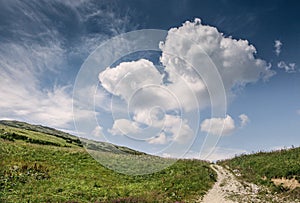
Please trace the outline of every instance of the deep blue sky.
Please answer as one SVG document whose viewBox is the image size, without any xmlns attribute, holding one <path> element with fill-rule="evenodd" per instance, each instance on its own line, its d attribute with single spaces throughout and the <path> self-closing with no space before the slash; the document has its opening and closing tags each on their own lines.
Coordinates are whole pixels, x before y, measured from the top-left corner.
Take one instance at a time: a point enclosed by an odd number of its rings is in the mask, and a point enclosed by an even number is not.
<svg viewBox="0 0 300 203">
<path fill-rule="evenodd" d="M 228 1 L 223 0 L 221 1 L 182 1 L 178 0 L 172 1 L 161 1 L 157 0 L 151 1 L 119 1 L 125 9 L 119 11 L 130 15 L 134 23 L 138 24 L 141 29 L 145 28 L 168 29 L 178 26 L 178 22 L 183 22 L 187 20 L 192 20 L 196 17 L 200 17 L 204 23 L 217 27 L 222 32 L 226 35 L 231 35 L 237 38 L 248 39 L 260 51 L 260 55 L 264 57 L 270 57 L 272 49 L 273 40 L 278 39 L 285 41 L 285 44 L 289 46 L 289 50 L 299 53 L 300 34 L 299 19 L 300 15 L 298 11 L 300 4 L 298 1 L 285 1 L 281 0 L 269 1 L 262 1 L 258 0 L 250 1 L 240 1 L 236 0 Z M 296 59 L 296 57 L 290 59 Z"/>
</svg>

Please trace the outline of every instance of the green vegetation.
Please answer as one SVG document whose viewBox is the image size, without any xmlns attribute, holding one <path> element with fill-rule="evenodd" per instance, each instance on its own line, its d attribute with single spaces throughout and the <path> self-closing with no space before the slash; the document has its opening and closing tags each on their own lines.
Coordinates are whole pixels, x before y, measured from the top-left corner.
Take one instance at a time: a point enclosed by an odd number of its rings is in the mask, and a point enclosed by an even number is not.
<svg viewBox="0 0 300 203">
<path fill-rule="evenodd" d="M 290 149 L 284 149 L 276 151 L 270 152 L 261 152 L 249 155 L 242 155 L 228 160 L 220 161 L 219 164 L 224 166 L 224 167 L 228 166 L 234 173 L 238 172 L 240 174 L 238 177 L 239 179 L 258 184 L 265 186 L 274 194 L 278 194 L 285 197 L 288 200 L 300 199 L 300 187 L 293 189 L 288 188 L 283 185 L 275 185 L 271 179 L 276 178 L 283 178 L 290 179 L 294 178 L 300 182 L 300 148 L 292 148 Z"/>
<path fill-rule="evenodd" d="M 209 188 L 215 183 L 216 175 L 207 162 L 195 160 L 179 160 L 173 165 L 159 172 L 152 174 L 131 176 L 117 173 L 102 166 L 90 156 L 82 146 L 77 137 L 47 127 L 30 125 L 26 123 L 11 121 L 1 121 L 0 127 L 0 202 L 119 202 L 193 202 L 206 193 Z M 84 143 L 87 146 L 97 147 L 103 157 L 124 156 L 124 152 L 131 153 L 130 157 L 146 155 L 124 147 L 115 146 L 107 143 L 96 142 L 85 140 Z"/>
</svg>

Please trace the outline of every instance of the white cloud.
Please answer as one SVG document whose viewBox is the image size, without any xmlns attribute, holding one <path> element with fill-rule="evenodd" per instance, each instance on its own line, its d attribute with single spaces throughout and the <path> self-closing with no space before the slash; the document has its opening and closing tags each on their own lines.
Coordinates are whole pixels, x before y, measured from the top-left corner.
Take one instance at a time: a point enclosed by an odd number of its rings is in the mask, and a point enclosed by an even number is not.
<svg viewBox="0 0 300 203">
<path fill-rule="evenodd" d="M 66 129 L 73 130 L 72 95 L 72 89 L 70 84 L 72 83 L 76 72 L 84 58 L 102 41 L 113 35 L 115 35 L 125 31 L 128 20 L 127 16 L 122 17 L 115 14 L 107 5 L 106 9 L 102 9 L 99 4 L 86 0 L 80 0 L 76 2 L 58 0 L 50 2 L 31 1 L 30 3 L 25 3 L 21 1 L 10 2 L 0 6 L 2 14 L 7 16 L 6 20 L 0 23 L 3 30 L 0 35 L 2 39 L 0 43 L 0 97 L 5 99 L 0 99 L 0 110 L 2 118 L 19 120 L 41 124 L 62 129 Z M 103 32 L 97 33 L 91 33 L 86 25 L 92 22 L 95 29 L 100 27 Z M 78 114 L 80 118 L 84 120 L 92 114 L 84 110 L 80 110 Z M 88 16 L 96 10 L 100 12 L 102 16 Z M 65 4 L 65 13 L 59 9 L 61 4 Z M 70 38 L 69 32 L 77 33 Z M 60 19 L 60 26 L 57 26 L 57 19 Z M 41 5 L 47 9 L 38 9 Z M 104 26 L 107 30 L 103 30 Z"/>
<path fill-rule="evenodd" d="M 147 85 L 161 85 L 163 77 L 158 71 L 155 67 L 152 62 L 144 59 L 139 59 L 141 60 L 130 62 L 124 62 L 114 68 L 108 68 L 99 74 L 99 79 L 103 87 L 108 91 L 113 94 L 121 97 L 127 101 L 129 101 L 133 93 Z"/>
<path fill-rule="evenodd" d="M 247 125 L 250 121 L 250 120 L 247 115 L 243 114 L 239 115 L 239 116 L 241 124 L 241 127 L 243 127 Z"/>
<path fill-rule="evenodd" d="M 217 78 L 210 78 L 210 75 L 206 75 L 209 70 L 215 68 L 210 63 L 209 57 L 216 67 L 223 81 L 226 92 L 228 96 L 232 95 L 232 88 L 239 86 L 243 87 L 246 84 L 256 82 L 258 79 L 263 78 L 267 79 L 275 73 L 270 70 L 270 65 L 263 60 L 255 58 L 256 51 L 255 47 L 246 40 L 237 40 L 230 37 L 226 37 L 214 27 L 201 24 L 199 19 L 196 19 L 196 22 L 185 22 L 180 28 L 173 28 L 168 31 L 168 35 L 166 41 L 160 45 L 163 52 L 161 60 L 165 68 L 169 75 L 169 80 L 175 84 L 180 76 L 182 76 L 188 84 L 203 83 L 197 72 L 202 77 L 207 78 L 204 82 L 215 81 Z M 204 93 L 205 88 L 196 89 L 192 86 L 190 86 L 195 94 L 196 94 L 199 101 L 208 100 L 208 95 Z M 178 58 L 186 60 L 191 65 L 186 65 L 182 60 L 178 60 Z M 196 87 L 202 87 L 202 85 L 197 85 Z M 194 68 L 190 66 L 194 64 Z M 204 69 L 208 67 L 210 69 Z"/>
<path fill-rule="evenodd" d="M 297 114 L 299 114 L 300 116 L 300 108 L 298 111 L 297 109 Z"/>
<path fill-rule="evenodd" d="M 224 118 L 217 118 L 205 119 L 201 124 L 201 131 L 209 133 L 215 135 L 226 135 L 232 133 L 235 129 L 235 123 L 233 119 L 228 115 Z"/>
<path fill-rule="evenodd" d="M 202 122 L 200 126 L 201 127 L 201 131 L 209 133 L 215 135 L 227 135 L 233 133 L 236 129 L 235 121 L 233 120 L 231 116 L 227 115 L 226 116 L 225 118 L 216 118 L 206 119 L 203 121 Z M 240 116 L 239 114 L 240 123 L 240 127 L 242 128 L 247 125 L 250 121 L 250 120 L 247 115 L 243 114 L 241 114 Z"/>
<path fill-rule="evenodd" d="M 165 133 L 163 132 L 161 132 L 157 137 L 153 138 L 151 138 L 148 142 L 148 143 L 153 144 L 166 144 L 167 142 L 167 137 Z"/>
<path fill-rule="evenodd" d="M 96 128 L 92 131 L 92 136 L 94 136 L 99 138 L 103 138 L 103 131 L 102 133 L 103 128 L 104 127 L 102 127 L 98 125 L 99 126 L 94 127 Z"/>
<path fill-rule="evenodd" d="M 152 117 L 154 116 L 148 117 L 148 113 L 144 113 L 139 112 L 136 116 L 134 116 L 133 120 L 123 119 L 116 119 L 113 124 L 112 128 L 108 130 L 111 134 L 116 135 L 134 135 L 135 137 L 139 136 L 140 140 L 141 139 L 149 140 L 147 142 L 151 144 L 165 144 L 170 141 L 170 142 L 174 142 L 183 144 L 188 142 L 194 137 L 194 133 L 190 126 L 188 125 L 188 121 L 177 116 L 166 114 L 164 114 L 164 118 Z M 157 133 L 154 132 L 158 132 L 156 137 L 153 137 L 149 139 L 145 139 L 149 133 L 150 136 Z M 140 125 L 142 124 L 147 125 L 147 128 L 141 128 Z"/>
<path fill-rule="evenodd" d="M 136 134 L 140 132 L 140 127 L 139 129 L 138 123 L 130 120 L 124 119 L 118 119 L 116 120 L 115 120 L 113 125 L 111 129 L 108 130 L 111 134 L 116 135 L 125 135 Z"/>
<path fill-rule="evenodd" d="M 103 88 L 111 94 L 124 99 L 128 104 L 128 112 L 133 115 L 133 120 L 120 123 L 125 128 L 122 133 L 138 133 L 138 122 L 164 131 L 167 134 L 158 134 L 158 137 L 152 139 L 151 143 L 162 143 L 168 140 L 179 142 L 190 139 L 193 135 L 193 131 L 189 124 L 189 120 L 166 114 L 163 120 L 159 121 L 151 118 L 149 111 L 154 107 L 159 106 L 164 112 L 171 111 L 175 111 L 180 109 L 184 112 L 190 112 L 194 111 L 198 108 L 202 109 L 210 106 L 210 94 L 207 88 L 210 85 L 214 86 L 215 76 L 207 73 L 216 68 L 222 80 L 226 93 L 229 98 L 234 95 L 234 89 L 238 87 L 242 88 L 248 83 L 253 83 L 260 79 L 267 79 L 275 73 L 270 69 L 270 65 L 266 61 L 255 58 L 256 51 L 255 47 L 246 40 L 237 40 L 230 37 L 226 37 L 214 27 L 202 25 L 200 19 L 196 19 L 195 22 L 185 22 L 180 28 L 173 28 L 168 31 L 167 40 L 159 45 L 162 52 L 160 60 L 164 67 L 164 71 L 166 75 L 158 71 L 154 64 L 146 59 L 142 59 L 135 61 L 121 63 L 115 67 L 108 67 L 99 74 L 99 80 Z M 202 131 L 209 132 L 213 134 L 220 134 L 224 123 L 223 135 L 233 133 L 236 127 L 233 119 L 228 114 L 225 118 L 214 118 L 205 120 L 201 125 Z M 111 130 L 112 134 L 120 134 L 115 122 Z M 245 125 L 248 121 L 245 115 L 241 115 L 242 125 Z M 165 83 L 164 77 L 167 77 L 168 83 Z M 219 87 L 213 87 L 215 90 Z"/>
<path fill-rule="evenodd" d="M 276 55 L 277 55 L 278 57 L 281 52 L 282 42 L 279 40 L 275 40 L 274 45 Z"/>
<path fill-rule="evenodd" d="M 189 141 L 193 138 L 194 134 L 193 130 L 191 128 L 188 123 L 188 120 L 183 119 L 179 117 L 170 115 L 166 115 L 166 117 L 164 125 L 164 131 L 171 133 L 172 133 L 172 140 L 178 143 L 185 143 Z"/>
<path fill-rule="evenodd" d="M 292 73 L 296 71 L 296 64 L 294 63 L 290 63 L 286 64 L 284 61 L 280 61 L 277 65 L 278 68 L 283 69 L 286 71 L 284 72 L 291 73 Z"/>
<path fill-rule="evenodd" d="M 59 66 L 63 65 L 64 51 L 59 44 L 54 44 L 49 41 L 49 45 L 44 47 L 34 44 L 30 46 L 24 45 L 20 45 L 11 43 L 3 44 L 0 49 L 0 64 L 1 70 L 0 75 L 1 79 L 0 84 L 0 97 L 5 99 L 0 100 L 0 107 L 2 115 L 19 120 L 26 120 L 31 122 L 49 125 L 53 127 L 63 128 L 68 127 L 73 120 L 72 113 L 72 98 L 70 93 L 70 86 L 58 86 L 42 88 L 40 78 L 44 77 L 44 74 L 55 73 L 59 70 Z"/>
<path fill-rule="evenodd" d="M 58 41 L 48 40 L 45 47 L 35 43 L 30 45 L 13 43 L 3 43 L 0 49 L 0 65 L 1 69 L 0 76 L 0 97 L 5 99 L 0 100 L 0 108 L 2 116 L 5 117 L 53 127 L 61 129 L 73 129 L 72 94 L 72 89 L 71 85 L 56 85 L 56 83 L 47 83 L 44 81 L 54 81 L 52 77 L 57 77 L 61 72 L 62 67 L 66 66 L 66 52 Z M 80 117 L 85 118 L 88 114 L 83 109 L 80 113 Z"/>
<path fill-rule="evenodd" d="M 14 119 L 30 121 L 31 122 L 50 126 L 60 128 L 67 128 L 72 127 L 69 125 L 73 122 L 72 105 L 72 98 L 66 91 L 64 87 L 58 87 L 53 90 L 45 93 L 37 91 L 29 91 L 26 89 L 15 89 L 15 92 L 10 92 L 5 89 L 0 88 L 0 97 L 5 98 L 5 101 L 1 101 L 0 104 L 1 114 Z M 17 88 L 19 87 L 16 85 L 12 85 Z"/>
<path fill-rule="evenodd" d="M 184 119 L 179 116 L 172 115 L 168 114 L 163 114 L 159 111 L 154 111 L 156 112 L 151 111 L 152 115 L 148 114 L 151 117 L 146 118 L 139 115 L 146 115 L 145 113 L 141 113 L 137 114 L 138 115 L 134 117 L 137 121 L 163 131 L 171 135 L 165 139 L 164 139 L 165 143 L 167 141 L 173 141 L 179 143 L 185 143 L 189 141 L 193 138 L 194 134 L 193 130 L 191 128 L 188 123 L 188 119 Z M 162 135 L 163 134 L 159 133 L 159 137 L 161 141 L 163 138 L 162 136 L 166 136 L 166 134 Z M 154 143 L 151 139 L 149 143 Z"/>
<path fill-rule="evenodd" d="M 169 29 L 166 41 L 160 45 L 162 52 L 161 62 L 164 64 L 164 69 L 168 75 L 168 80 L 172 83 L 163 84 L 162 78 L 165 76 L 160 74 L 152 63 L 144 59 L 138 61 L 128 62 L 124 62 L 114 68 L 108 68 L 99 74 L 99 79 L 103 87 L 112 94 L 120 96 L 128 101 L 129 98 L 134 91 L 146 85 L 159 85 L 169 91 L 178 98 L 185 110 L 190 111 L 198 107 L 202 108 L 207 107 L 210 103 L 210 96 L 206 87 L 208 81 L 215 81 L 216 78 L 210 78 L 206 75 L 206 82 L 200 78 L 205 75 L 207 71 L 195 69 L 191 64 L 200 64 L 200 66 L 207 66 L 212 69 L 214 68 L 208 59 L 207 54 L 217 67 L 223 82 L 228 97 L 234 94 L 231 90 L 237 87 L 242 87 L 246 84 L 255 82 L 261 78 L 268 78 L 275 73 L 270 70 L 270 66 L 263 60 L 255 58 L 256 50 L 254 46 L 249 44 L 248 40 L 236 40 L 230 37 L 226 37 L 214 27 L 202 25 L 199 19 L 195 22 L 185 22 L 182 27 Z M 147 99 L 159 94 L 155 91 L 153 95 L 148 93 Z M 194 101 L 195 95 L 200 103 Z M 169 108 L 174 107 L 168 103 Z M 168 99 L 167 102 L 173 101 Z"/>
</svg>

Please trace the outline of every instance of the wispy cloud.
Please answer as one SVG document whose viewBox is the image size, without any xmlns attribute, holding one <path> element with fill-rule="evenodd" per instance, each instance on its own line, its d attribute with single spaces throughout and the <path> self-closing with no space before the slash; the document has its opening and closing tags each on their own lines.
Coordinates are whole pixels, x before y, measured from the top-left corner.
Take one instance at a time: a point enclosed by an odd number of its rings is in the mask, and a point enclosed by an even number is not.
<svg viewBox="0 0 300 203">
<path fill-rule="evenodd" d="M 242 128 L 247 125 L 250 121 L 249 117 L 245 114 L 240 114 L 242 115 L 239 115 L 240 120 L 241 124 L 240 123 L 241 128 Z"/>
<path fill-rule="evenodd" d="M 287 64 L 286 62 L 282 61 L 280 61 L 277 65 L 278 68 L 286 70 L 284 71 L 288 73 L 292 73 L 296 72 L 296 64 L 294 63 L 289 63 Z"/>
<path fill-rule="evenodd" d="M 275 40 L 274 43 L 275 53 L 278 57 L 279 56 L 281 52 L 281 48 L 283 44 L 282 43 L 280 40 Z"/>
<path fill-rule="evenodd" d="M 57 0 L 53 1 L 39 1 L 35 0 L 27 2 L 15 0 L 17 1 L 3 2 L 0 3 L 0 10 L 1 14 L 5 15 L 5 20 L 2 20 L 0 25 L 1 29 L 0 56 L 0 98 L 1 96 L 0 105 L 1 119 L 14 119 L 47 125 L 61 129 L 68 129 L 73 130 L 72 97 L 72 85 L 75 75 L 86 56 L 104 40 L 111 36 L 121 33 L 127 29 L 128 21 L 127 15 L 126 17 L 115 14 L 111 8 L 103 9 L 99 3 L 95 4 L 91 1 L 82 0 L 74 2 Z M 98 11 L 102 16 L 89 16 L 89 14 Z M 60 12 L 63 6 L 65 12 Z M 82 118 L 87 114 L 82 112 Z"/>
</svg>

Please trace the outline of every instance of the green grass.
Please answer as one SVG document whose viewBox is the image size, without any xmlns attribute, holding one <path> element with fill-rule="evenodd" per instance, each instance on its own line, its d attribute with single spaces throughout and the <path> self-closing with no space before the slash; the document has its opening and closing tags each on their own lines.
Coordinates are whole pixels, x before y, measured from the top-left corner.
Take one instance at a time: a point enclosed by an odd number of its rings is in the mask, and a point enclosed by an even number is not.
<svg viewBox="0 0 300 203">
<path fill-rule="evenodd" d="M 289 189 L 282 186 L 275 186 L 271 180 L 273 178 L 281 178 L 283 177 L 288 179 L 295 178 L 300 182 L 300 148 L 293 148 L 291 149 L 286 149 L 270 152 L 261 152 L 249 155 L 243 155 L 236 157 L 232 159 L 221 161 L 218 163 L 224 166 L 229 166 L 231 170 L 238 170 L 241 174 L 240 179 L 266 186 L 274 193 L 278 193 L 282 196 L 286 196 L 289 200 L 296 199 L 300 199 L 300 189 L 299 187 L 293 190 L 289 190 Z"/>
<path fill-rule="evenodd" d="M 35 129 L 29 129 L 35 127 L 28 124 L 27 128 L 23 129 L 17 126 L 0 125 L 0 202 L 109 202 L 193 202 L 206 193 L 209 188 L 214 184 L 216 177 L 215 172 L 209 167 L 209 163 L 197 160 L 179 160 L 173 165 L 159 172 L 152 174 L 131 176 L 117 173 L 102 166 L 96 161 L 76 142 L 66 141 L 71 137 L 54 136 L 52 132 L 42 132 Z M 121 156 L 122 154 L 114 153 L 106 149 L 102 153 L 103 156 Z M 48 141 L 43 144 L 30 142 L 30 139 Z M 50 143 L 56 143 L 60 145 L 53 145 Z M 98 145 L 104 145 L 107 147 L 103 142 Z M 13 136 L 13 133 L 21 136 Z M 25 140 L 23 136 L 30 138 Z M 111 145 L 107 149 L 113 149 Z M 76 136 L 71 138 L 75 140 Z M 130 150 L 125 147 L 124 150 Z"/>
</svg>

